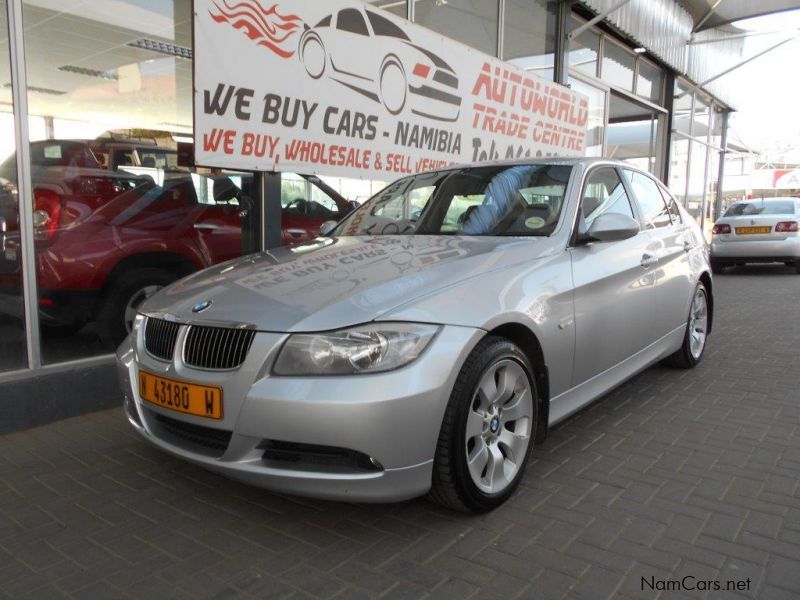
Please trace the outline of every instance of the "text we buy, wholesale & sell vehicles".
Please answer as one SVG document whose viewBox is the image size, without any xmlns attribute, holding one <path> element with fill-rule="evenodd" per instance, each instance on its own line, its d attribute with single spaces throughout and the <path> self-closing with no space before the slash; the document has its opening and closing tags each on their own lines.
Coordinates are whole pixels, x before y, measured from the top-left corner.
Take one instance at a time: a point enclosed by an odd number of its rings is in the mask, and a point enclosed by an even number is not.
<svg viewBox="0 0 800 600">
<path fill-rule="evenodd" d="M 149 298 L 137 314 L 134 330 L 118 350 L 118 367 L 129 421 L 146 439 L 164 451 L 229 476 L 274 490 L 323 498 L 358 501 L 394 501 L 426 494 L 448 506 L 469 511 L 487 511 L 508 499 L 520 480 L 533 445 L 544 440 L 548 428 L 652 363 L 665 359 L 680 367 L 693 367 L 702 359 L 713 320 L 713 296 L 707 248 L 697 225 L 655 178 L 621 163 L 597 159 L 555 159 L 531 162 L 491 163 L 423 173 L 396 181 L 343 219 L 328 235 L 303 244 L 236 259 L 187 277 Z"/>
</svg>

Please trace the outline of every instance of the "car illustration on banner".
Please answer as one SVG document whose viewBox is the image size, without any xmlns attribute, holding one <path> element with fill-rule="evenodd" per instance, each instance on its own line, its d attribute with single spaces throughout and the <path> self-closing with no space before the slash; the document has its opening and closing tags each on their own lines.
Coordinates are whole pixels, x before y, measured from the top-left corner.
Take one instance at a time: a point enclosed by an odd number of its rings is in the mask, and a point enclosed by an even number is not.
<svg viewBox="0 0 800 600">
<path fill-rule="evenodd" d="M 432 52 L 413 43 L 404 30 L 388 19 L 368 9 L 345 8 L 322 19 L 312 27 L 306 26 L 300 38 L 297 53 L 309 76 L 315 79 L 326 77 L 384 106 L 391 115 L 399 115 L 406 109 L 418 116 L 441 121 L 457 121 L 460 111 L 459 80 L 454 70 L 442 59 Z M 375 48 L 385 48 L 382 52 L 375 53 Z M 375 43 L 375 38 L 380 38 L 380 44 Z"/>
</svg>

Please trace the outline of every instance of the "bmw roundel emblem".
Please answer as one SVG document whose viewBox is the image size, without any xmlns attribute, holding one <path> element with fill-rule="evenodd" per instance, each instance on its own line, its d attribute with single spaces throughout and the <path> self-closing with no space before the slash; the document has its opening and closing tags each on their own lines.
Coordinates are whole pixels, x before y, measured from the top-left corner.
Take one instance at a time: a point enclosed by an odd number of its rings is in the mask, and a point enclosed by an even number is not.
<svg viewBox="0 0 800 600">
<path fill-rule="evenodd" d="M 212 305 L 213 301 L 211 300 L 206 300 L 195 305 L 192 309 L 192 313 L 199 313 L 207 309 Z"/>
</svg>

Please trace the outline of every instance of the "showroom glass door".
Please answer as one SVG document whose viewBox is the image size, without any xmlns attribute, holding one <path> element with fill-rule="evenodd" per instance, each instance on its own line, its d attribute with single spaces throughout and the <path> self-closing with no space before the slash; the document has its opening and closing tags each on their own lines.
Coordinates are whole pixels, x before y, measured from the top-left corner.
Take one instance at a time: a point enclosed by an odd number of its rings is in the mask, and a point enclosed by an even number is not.
<svg viewBox="0 0 800 600">
<path fill-rule="evenodd" d="M 34 225 L 42 357 L 45 364 L 111 353 L 128 332 L 137 309 L 147 297 L 184 275 L 256 249 L 260 238 L 246 226 L 259 228 L 257 178 L 253 174 L 193 167 L 191 156 L 177 152 L 178 142 L 192 143 L 192 0 L 116 0 L 112 11 L 105 3 L 67 2 L 60 0 L 23 0 L 24 42 L 27 70 Z"/>
<path fill-rule="evenodd" d="M 608 109 L 608 88 L 594 83 L 590 83 L 584 79 L 576 72 L 570 72 L 569 82 L 572 89 L 587 96 L 589 100 L 589 116 L 587 125 L 586 150 L 585 155 L 591 157 L 600 157 L 605 155 L 606 141 L 606 128 Z"/>
<path fill-rule="evenodd" d="M 20 241 L 19 202 L 17 191 L 17 166 L 15 156 L 15 123 L 11 84 L 0 86 L 0 373 L 27 367 L 27 362 L 22 273 L 22 251 Z M 0 81 L 6 83 L 11 81 L 7 4 L 3 1 L 0 5 Z"/>
</svg>

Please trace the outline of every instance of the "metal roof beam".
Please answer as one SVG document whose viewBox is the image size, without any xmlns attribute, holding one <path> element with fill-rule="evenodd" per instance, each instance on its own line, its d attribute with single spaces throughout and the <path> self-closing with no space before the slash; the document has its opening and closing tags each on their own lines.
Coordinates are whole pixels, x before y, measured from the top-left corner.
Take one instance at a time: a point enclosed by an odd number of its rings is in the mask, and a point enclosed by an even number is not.
<svg viewBox="0 0 800 600">
<path fill-rule="evenodd" d="M 605 11 L 600 13 L 590 20 L 568 33 L 568 38 L 572 40 L 583 32 L 604 19 L 617 10 L 631 1 L 629 0 L 620 0 L 620 1 Z"/>
<path fill-rule="evenodd" d="M 716 0 L 706 13 L 695 25 L 692 31 L 693 34 L 698 31 L 703 24 L 713 15 L 716 9 L 723 0 Z"/>
<path fill-rule="evenodd" d="M 730 40 L 741 39 L 763 35 L 767 35 L 781 33 L 786 33 L 792 30 L 794 28 L 784 28 L 780 29 L 767 31 L 751 31 L 739 34 L 734 34 L 720 38 L 715 38 L 703 40 L 690 40 L 687 45 L 697 45 L 710 44 L 728 41 Z"/>
<path fill-rule="evenodd" d="M 708 84 L 718 79 L 743 66 L 760 57 L 797 38 L 796 36 L 792 36 L 740 62 L 724 70 L 718 74 L 698 84 L 698 87 L 703 88 Z"/>
</svg>

